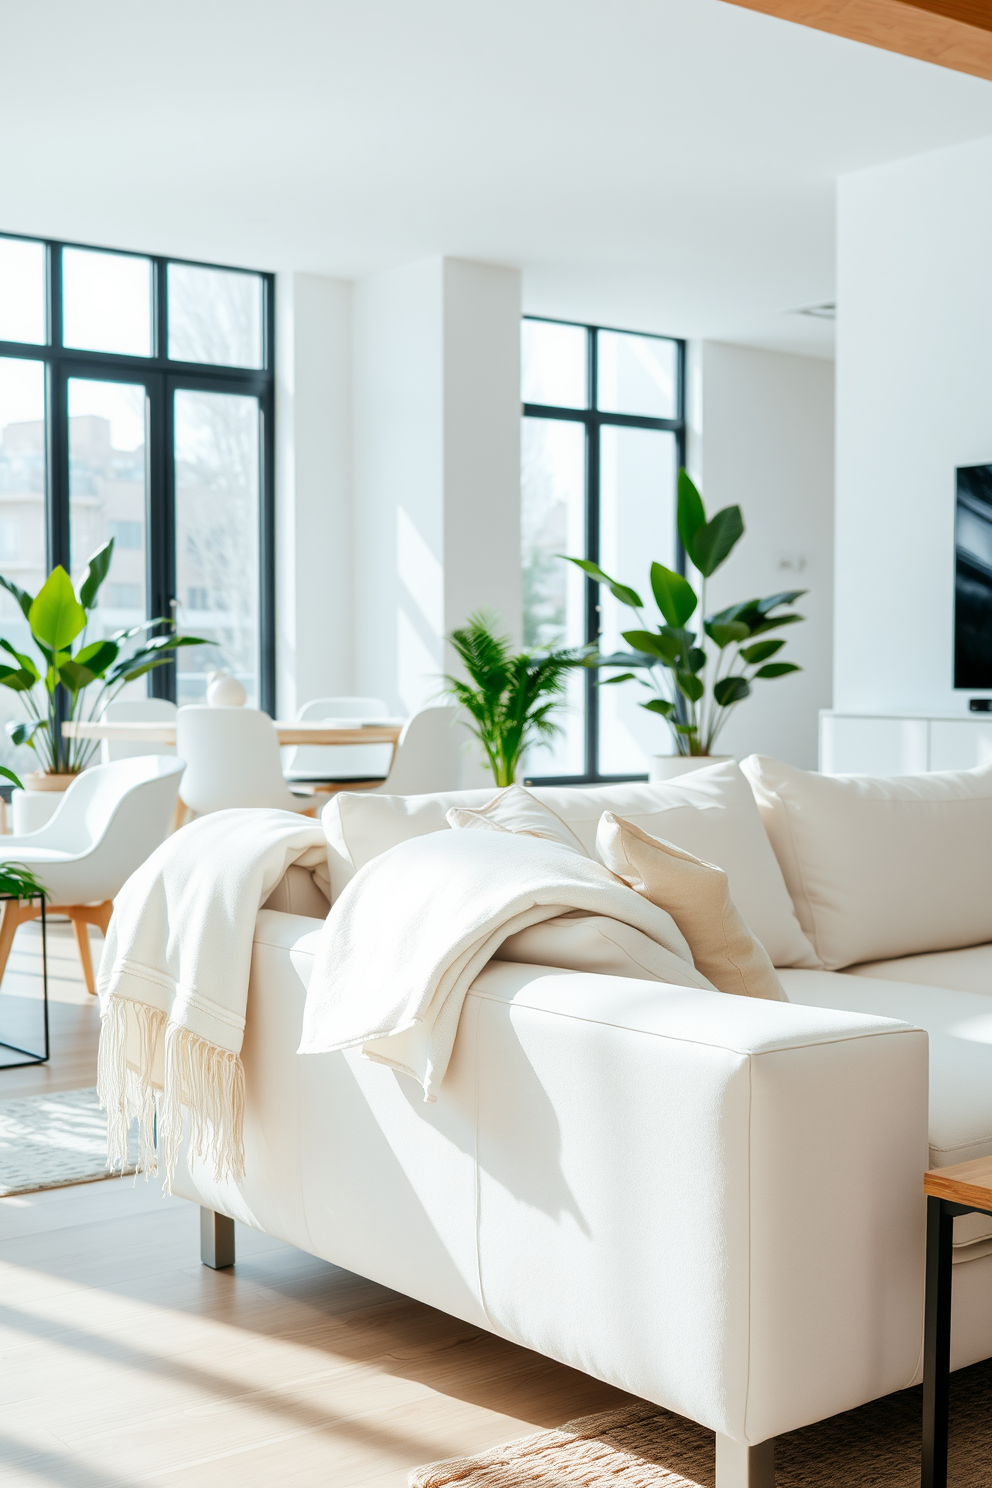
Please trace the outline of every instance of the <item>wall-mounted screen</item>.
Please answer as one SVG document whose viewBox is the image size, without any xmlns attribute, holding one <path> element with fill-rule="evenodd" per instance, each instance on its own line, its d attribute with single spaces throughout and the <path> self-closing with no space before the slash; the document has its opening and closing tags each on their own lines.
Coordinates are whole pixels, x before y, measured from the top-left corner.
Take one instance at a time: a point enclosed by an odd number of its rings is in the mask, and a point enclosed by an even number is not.
<svg viewBox="0 0 992 1488">
<path fill-rule="evenodd" d="M 954 686 L 961 689 L 992 689 L 992 464 L 957 468 L 956 522 L 955 629 Z"/>
</svg>

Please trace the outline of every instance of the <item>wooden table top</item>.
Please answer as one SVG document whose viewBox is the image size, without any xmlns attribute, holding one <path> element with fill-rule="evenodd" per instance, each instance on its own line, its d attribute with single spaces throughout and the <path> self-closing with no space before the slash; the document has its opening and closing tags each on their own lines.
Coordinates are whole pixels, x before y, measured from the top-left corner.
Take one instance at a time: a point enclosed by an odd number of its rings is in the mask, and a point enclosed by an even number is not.
<svg viewBox="0 0 992 1488">
<path fill-rule="evenodd" d="M 403 720 L 384 720 L 366 724 L 353 720 L 343 720 L 339 723 L 282 721 L 275 720 L 274 725 L 280 745 L 364 745 L 380 743 L 396 743 L 402 730 Z M 68 722 L 63 725 L 63 734 L 69 738 L 111 740 L 176 745 L 176 728 L 174 722 L 97 722 Z"/>
<path fill-rule="evenodd" d="M 941 1198 L 965 1205 L 971 1205 L 992 1211 L 992 1157 L 984 1157 L 942 1168 L 927 1171 L 924 1176 L 924 1191 L 928 1196 Z"/>
</svg>

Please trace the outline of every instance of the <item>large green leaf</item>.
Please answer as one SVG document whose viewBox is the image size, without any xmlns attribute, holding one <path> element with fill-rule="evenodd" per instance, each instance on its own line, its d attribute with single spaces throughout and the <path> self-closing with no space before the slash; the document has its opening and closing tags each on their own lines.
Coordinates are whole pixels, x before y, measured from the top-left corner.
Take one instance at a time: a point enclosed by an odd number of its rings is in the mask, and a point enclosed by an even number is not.
<svg viewBox="0 0 992 1488">
<path fill-rule="evenodd" d="M 34 676 L 36 681 L 39 677 L 38 670 L 32 658 L 26 654 L 18 652 L 6 639 L 0 639 L 0 646 L 18 662 L 19 668 Z"/>
<path fill-rule="evenodd" d="M 784 638 L 771 640 L 761 641 L 742 649 L 740 653 L 741 658 L 749 665 L 757 664 L 765 661 L 775 654 L 786 644 Z"/>
<path fill-rule="evenodd" d="M 779 593 L 758 601 L 752 602 L 759 613 L 766 614 L 771 610 L 779 606 L 792 604 L 809 592 L 801 589 L 801 591 L 787 591 Z"/>
<path fill-rule="evenodd" d="M 79 650 L 74 659 L 79 665 L 87 667 L 96 679 L 117 659 L 119 652 L 119 646 L 112 640 L 107 639 L 93 642 Z"/>
<path fill-rule="evenodd" d="M 797 664 L 783 662 L 781 663 L 771 663 L 760 668 L 756 674 L 756 678 L 771 679 L 802 670 Z"/>
<path fill-rule="evenodd" d="M 749 626 L 739 621 L 717 622 L 712 620 L 707 622 L 705 628 L 708 635 L 721 650 L 728 645 L 747 639 L 750 634 Z"/>
<path fill-rule="evenodd" d="M 699 647 L 693 647 L 689 652 L 688 662 L 689 668 L 693 673 L 698 673 L 705 667 L 707 659 L 706 653 L 704 649 Z"/>
<path fill-rule="evenodd" d="M 750 695 L 751 688 L 747 680 L 740 676 L 730 676 L 720 680 L 714 685 L 713 692 L 715 701 L 722 707 L 727 707 L 746 698 Z"/>
<path fill-rule="evenodd" d="M 675 713 L 675 707 L 673 703 L 659 698 L 655 698 L 639 705 L 644 709 L 661 715 L 669 719 Z"/>
<path fill-rule="evenodd" d="M 36 674 L 29 673 L 26 669 L 0 666 L 0 684 L 16 692 L 22 692 L 29 691 L 34 686 L 38 679 Z"/>
<path fill-rule="evenodd" d="M 751 635 L 758 635 L 774 629 L 804 621 L 805 617 L 794 612 L 777 617 L 772 617 L 751 625 Z"/>
<path fill-rule="evenodd" d="M 739 506 L 734 505 L 723 509 L 695 533 L 689 554 L 695 566 L 704 577 L 710 577 L 724 561 L 744 532 L 744 525 Z"/>
<path fill-rule="evenodd" d="M 703 697 L 705 689 L 702 680 L 690 672 L 682 670 L 676 672 L 676 680 L 680 692 L 691 701 L 697 702 Z"/>
<path fill-rule="evenodd" d="M 30 607 L 28 618 L 32 632 L 38 641 L 57 652 L 65 650 L 86 626 L 86 612 L 77 600 L 70 578 L 62 566 L 58 565 L 52 571 Z"/>
<path fill-rule="evenodd" d="M 574 564 L 598 582 L 607 586 L 618 601 L 629 607 L 639 609 L 643 608 L 643 602 L 638 593 L 631 588 L 612 579 L 596 564 L 590 560 L 568 557 L 564 555 L 557 555 Z"/>
<path fill-rule="evenodd" d="M 694 590 L 684 577 L 655 561 L 651 566 L 650 574 L 652 589 L 658 607 L 668 624 L 674 627 L 682 627 L 694 612 L 698 601 Z"/>
<path fill-rule="evenodd" d="M 673 662 L 679 654 L 680 648 L 677 642 L 666 636 L 643 630 L 632 630 L 622 633 L 622 637 L 636 651 L 657 657 L 667 664 Z"/>
<path fill-rule="evenodd" d="M 620 683 L 631 680 L 642 680 L 635 677 L 635 673 L 628 672 L 606 678 L 599 678 L 596 682 L 596 686 L 605 686 Z"/>
<path fill-rule="evenodd" d="M 31 745 L 35 735 L 46 728 L 45 720 L 23 721 L 8 723 L 6 727 L 8 735 L 15 746 Z"/>
<path fill-rule="evenodd" d="M 25 590 L 12 581 L 0 576 L 0 585 L 10 593 L 16 600 L 24 616 L 28 618 L 30 609 L 34 598 Z"/>
<path fill-rule="evenodd" d="M 87 612 L 95 607 L 99 590 L 108 573 L 114 549 L 114 539 L 112 538 L 90 557 L 85 575 L 79 591 L 79 601 Z"/>
<path fill-rule="evenodd" d="M 18 789 L 24 789 L 23 783 L 15 773 L 6 767 L 0 766 L 0 775 L 12 782 Z"/>
<path fill-rule="evenodd" d="M 677 523 L 679 535 L 686 553 L 692 558 L 695 538 L 698 531 L 705 526 L 706 521 L 704 507 L 698 490 L 684 468 L 679 471 L 678 482 Z"/>
<path fill-rule="evenodd" d="M 80 665 L 71 658 L 61 663 L 58 669 L 60 679 L 70 692 L 75 693 L 87 686 L 95 680 L 95 674 L 88 667 Z"/>
</svg>

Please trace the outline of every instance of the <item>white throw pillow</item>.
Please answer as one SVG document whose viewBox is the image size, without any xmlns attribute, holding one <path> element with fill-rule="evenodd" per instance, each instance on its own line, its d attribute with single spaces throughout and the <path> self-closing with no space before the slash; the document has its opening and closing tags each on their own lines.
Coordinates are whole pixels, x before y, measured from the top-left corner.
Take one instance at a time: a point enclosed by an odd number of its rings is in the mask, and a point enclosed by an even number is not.
<svg viewBox="0 0 992 1488">
<path fill-rule="evenodd" d="M 553 842 L 583 857 L 589 856 L 582 844 L 562 819 L 522 786 L 514 785 L 503 789 L 490 801 L 480 808 L 452 807 L 446 812 L 446 820 L 449 826 L 455 829 L 485 830 L 521 834 Z"/>
<path fill-rule="evenodd" d="M 979 944 L 992 939 L 992 768 L 897 777 L 821 776 L 758 755 L 743 762 L 803 927 L 827 969 L 834 970 L 857 963 Z"/>
<path fill-rule="evenodd" d="M 687 941 L 696 968 L 718 990 L 728 994 L 783 1001 L 787 1000 L 766 951 L 749 931 L 729 893 L 726 872 L 608 812 L 601 819 L 597 836 L 597 849 L 601 862 L 626 884 L 671 915 Z"/>
<path fill-rule="evenodd" d="M 504 941 L 493 959 L 539 966 L 650 980 L 702 990 L 716 990 L 701 972 L 675 950 L 658 944 L 640 930 L 608 917 L 573 912 L 529 927 Z"/>
<path fill-rule="evenodd" d="M 820 963 L 800 926 L 748 782 L 734 761 L 705 767 L 675 781 L 660 783 L 626 783 L 595 786 L 529 788 L 535 799 L 550 808 L 572 830 L 590 856 L 594 856 L 597 826 L 604 811 L 612 812 L 727 872 L 731 895 L 752 933 L 763 944 L 775 966 L 817 967 Z M 397 797 L 374 793 L 337 793 L 324 809 L 321 818 L 327 838 L 332 903 L 360 867 L 390 847 L 414 837 L 447 828 L 446 813 L 452 807 L 479 809 L 492 799 L 492 789 Z"/>
</svg>

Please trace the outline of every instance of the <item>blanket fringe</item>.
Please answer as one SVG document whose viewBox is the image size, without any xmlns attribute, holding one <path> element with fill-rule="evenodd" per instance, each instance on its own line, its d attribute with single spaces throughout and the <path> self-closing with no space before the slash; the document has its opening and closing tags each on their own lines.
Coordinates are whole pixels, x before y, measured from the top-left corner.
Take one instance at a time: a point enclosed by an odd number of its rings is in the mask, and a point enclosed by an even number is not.
<svg viewBox="0 0 992 1488">
<path fill-rule="evenodd" d="M 107 1169 L 120 1172 L 128 1165 L 128 1131 L 133 1120 L 138 1122 L 138 1171 L 150 1175 L 158 1173 L 160 1156 L 167 1192 L 171 1190 L 183 1134 L 184 1120 L 188 1116 L 190 1157 L 213 1161 L 216 1181 L 239 1180 L 244 1176 L 243 1122 L 245 1101 L 244 1070 L 239 1056 L 214 1044 L 186 1028 L 169 1023 L 163 1011 L 129 999 L 111 996 L 104 1007 L 98 1061 L 98 1093 L 101 1105 L 107 1112 L 108 1142 Z M 139 1071 L 128 1068 L 127 1041 L 129 1008 L 139 1031 Z M 164 1091 L 158 1092 L 151 1082 L 156 1054 L 164 1038 Z"/>
<path fill-rule="evenodd" d="M 171 1187 L 183 1131 L 183 1111 L 189 1115 L 189 1154 L 202 1160 L 213 1158 L 215 1179 L 219 1182 L 230 1179 L 236 1182 L 244 1177 L 243 1125 L 245 1102 L 244 1069 L 239 1056 L 208 1041 L 184 1027 L 169 1024 L 165 1036 L 164 1090 L 161 1101 L 159 1139 L 167 1186 Z"/>
</svg>

